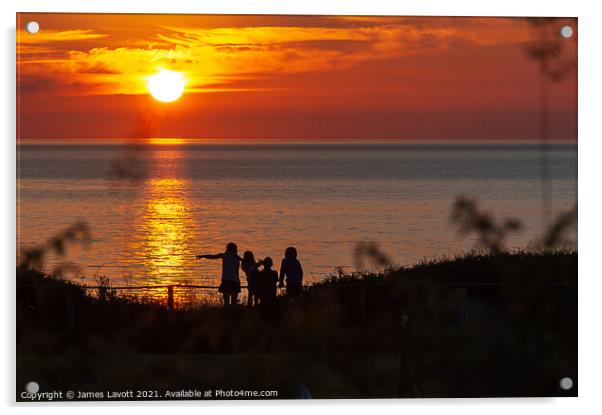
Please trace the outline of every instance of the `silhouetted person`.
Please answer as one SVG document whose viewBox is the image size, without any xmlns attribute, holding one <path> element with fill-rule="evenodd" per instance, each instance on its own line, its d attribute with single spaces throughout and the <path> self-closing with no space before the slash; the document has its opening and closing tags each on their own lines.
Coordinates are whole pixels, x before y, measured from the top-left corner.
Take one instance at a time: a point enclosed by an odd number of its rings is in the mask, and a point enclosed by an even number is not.
<svg viewBox="0 0 602 415">
<path fill-rule="evenodd" d="M 248 306 L 256 306 L 258 303 L 257 283 L 256 279 L 258 271 L 258 267 L 262 264 L 261 260 L 256 263 L 254 255 L 252 251 L 245 251 L 242 259 L 241 268 L 246 275 L 248 291 Z"/>
<path fill-rule="evenodd" d="M 200 259 L 222 259 L 222 268 L 221 283 L 218 289 L 218 291 L 223 294 L 224 306 L 236 305 L 238 300 L 238 295 L 240 292 L 241 286 L 239 276 L 239 268 L 242 259 L 238 255 L 237 245 L 231 242 L 226 245 L 225 252 L 217 254 L 199 255 L 195 258 Z"/>
<path fill-rule="evenodd" d="M 273 261 L 271 257 L 266 257 L 262 262 L 263 266 L 262 270 L 257 272 L 256 276 L 257 282 L 257 290 L 259 297 L 259 305 L 265 310 L 271 310 L 275 304 L 278 279 L 278 273 L 272 269 Z"/>
<path fill-rule="evenodd" d="M 291 297 L 295 297 L 300 295 L 302 291 L 303 279 L 303 270 L 300 262 L 297 258 L 297 251 L 295 247 L 288 247 L 285 251 L 285 257 L 282 261 L 280 269 L 279 283 L 279 287 L 283 287 L 286 279 L 287 296 Z"/>
</svg>

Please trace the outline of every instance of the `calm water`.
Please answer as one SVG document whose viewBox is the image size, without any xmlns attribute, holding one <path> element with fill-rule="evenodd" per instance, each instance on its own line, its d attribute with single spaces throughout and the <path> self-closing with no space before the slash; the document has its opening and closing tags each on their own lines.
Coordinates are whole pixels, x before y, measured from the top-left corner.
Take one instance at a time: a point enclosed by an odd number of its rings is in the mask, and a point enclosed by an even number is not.
<svg viewBox="0 0 602 415">
<path fill-rule="evenodd" d="M 235 241 L 241 250 L 252 249 L 259 258 L 270 254 L 278 264 L 285 247 L 295 245 L 311 282 L 340 265 L 353 269 L 353 248 L 359 241 L 375 241 L 399 264 L 413 263 L 423 258 L 459 253 L 472 247 L 473 242 L 459 236 L 448 220 L 452 203 L 458 194 L 473 197 L 494 214 L 521 218 L 527 226 L 509 241 L 510 247 L 523 247 L 541 234 L 542 219 L 539 146 L 534 145 L 286 144 L 202 144 L 194 145 L 157 145 L 141 147 L 118 145 L 58 146 L 20 145 L 18 180 L 19 247 L 37 244 L 79 219 L 88 221 L 94 237 L 89 249 L 72 248 L 65 258 L 50 258 L 48 268 L 61 264 L 76 264 L 85 283 L 94 284 L 94 275 L 109 275 L 115 284 L 216 283 L 219 262 L 193 260 L 194 254 L 221 252 L 226 242 Z M 552 212 L 571 208 L 576 200 L 576 145 L 553 145 L 549 152 L 551 175 Z M 115 173 L 114 163 L 125 166 L 121 177 Z"/>
</svg>

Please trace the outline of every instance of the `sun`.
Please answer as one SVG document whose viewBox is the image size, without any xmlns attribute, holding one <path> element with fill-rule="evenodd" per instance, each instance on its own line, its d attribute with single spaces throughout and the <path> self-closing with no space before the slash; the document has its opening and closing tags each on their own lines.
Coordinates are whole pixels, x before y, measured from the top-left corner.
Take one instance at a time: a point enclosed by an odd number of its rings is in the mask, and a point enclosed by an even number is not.
<svg viewBox="0 0 602 415">
<path fill-rule="evenodd" d="M 172 102 L 178 99 L 183 93 L 186 81 L 182 73 L 170 70 L 163 69 L 155 74 L 148 77 L 147 80 L 147 86 L 150 93 L 156 100 L 163 102 Z"/>
</svg>

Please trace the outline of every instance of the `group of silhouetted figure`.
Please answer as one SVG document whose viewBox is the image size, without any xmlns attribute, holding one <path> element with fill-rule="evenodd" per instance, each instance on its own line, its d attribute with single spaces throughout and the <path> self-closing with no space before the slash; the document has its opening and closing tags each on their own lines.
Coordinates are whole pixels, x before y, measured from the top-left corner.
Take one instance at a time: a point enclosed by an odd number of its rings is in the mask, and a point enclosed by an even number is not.
<svg viewBox="0 0 602 415">
<path fill-rule="evenodd" d="M 279 272 L 272 269 L 274 265 L 272 258 L 268 256 L 257 261 L 252 251 L 245 251 L 241 258 L 238 254 L 238 246 L 231 242 L 226 245 L 225 252 L 216 254 L 198 255 L 196 259 L 221 259 L 222 263 L 221 281 L 218 290 L 223 296 L 224 307 L 232 306 L 238 304 L 238 297 L 241 290 L 241 284 L 239 274 L 240 268 L 244 272 L 247 282 L 249 306 L 259 306 L 263 308 L 270 308 L 276 303 L 277 287 L 282 288 L 286 285 L 286 295 L 292 299 L 302 294 L 303 272 L 301 264 L 297 257 L 297 251 L 295 247 L 286 248 Z"/>
</svg>

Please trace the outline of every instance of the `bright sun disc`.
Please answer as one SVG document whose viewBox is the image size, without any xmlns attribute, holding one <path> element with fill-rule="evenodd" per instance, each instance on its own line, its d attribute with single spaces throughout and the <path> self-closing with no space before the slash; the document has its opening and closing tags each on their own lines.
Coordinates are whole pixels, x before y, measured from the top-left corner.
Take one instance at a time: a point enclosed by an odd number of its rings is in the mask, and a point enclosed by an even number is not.
<svg viewBox="0 0 602 415">
<path fill-rule="evenodd" d="M 178 99 L 182 95 L 186 81 L 181 73 L 169 70 L 161 70 L 160 72 L 148 77 L 147 84 L 148 89 L 152 96 L 159 101 L 164 102 L 172 102 Z"/>
</svg>

